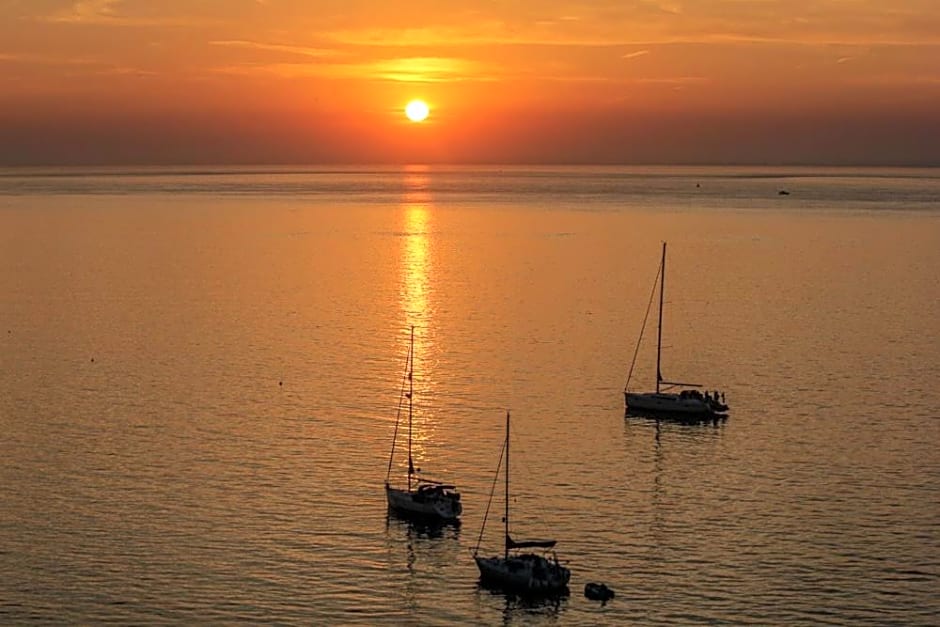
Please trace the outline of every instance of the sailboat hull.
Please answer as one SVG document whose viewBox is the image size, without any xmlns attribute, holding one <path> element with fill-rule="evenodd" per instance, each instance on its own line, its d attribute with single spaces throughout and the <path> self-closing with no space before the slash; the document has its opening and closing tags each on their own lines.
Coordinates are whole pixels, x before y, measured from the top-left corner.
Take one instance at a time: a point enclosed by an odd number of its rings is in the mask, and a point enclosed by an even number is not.
<svg viewBox="0 0 940 627">
<path fill-rule="evenodd" d="M 722 412 L 720 407 L 706 400 L 672 393 L 639 393 L 625 392 L 625 402 L 627 411 L 650 415 L 659 415 L 691 419 L 720 417 Z M 727 407 L 722 406 L 726 411 Z"/>
<path fill-rule="evenodd" d="M 482 585 L 525 595 L 559 595 L 568 593 L 567 585 L 570 578 L 570 570 L 562 566 L 556 561 L 551 561 L 542 556 L 533 554 L 521 554 L 508 557 L 474 558 L 480 572 L 480 580 Z"/>
<path fill-rule="evenodd" d="M 459 494 L 452 492 L 444 492 L 410 491 L 393 487 L 386 485 L 386 496 L 389 510 L 402 517 L 426 519 L 449 522 L 458 520 L 462 512 L 462 507 Z"/>
</svg>

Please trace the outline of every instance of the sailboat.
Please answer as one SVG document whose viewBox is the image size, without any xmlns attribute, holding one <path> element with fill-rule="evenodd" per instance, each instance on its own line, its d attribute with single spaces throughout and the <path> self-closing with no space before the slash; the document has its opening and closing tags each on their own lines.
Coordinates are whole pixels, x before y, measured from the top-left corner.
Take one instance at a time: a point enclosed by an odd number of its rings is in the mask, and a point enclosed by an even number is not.
<svg viewBox="0 0 940 627">
<path fill-rule="evenodd" d="M 489 510 L 489 502 L 477 544 L 473 552 L 474 559 L 479 569 L 482 584 L 511 592 L 529 595 L 553 595 L 566 593 L 571 571 L 560 564 L 556 555 L 552 551 L 552 560 L 540 554 L 511 552 L 518 549 L 533 548 L 551 549 L 556 545 L 556 540 L 539 540 L 517 541 L 510 536 L 510 439 L 509 434 L 510 416 L 507 410 L 506 421 L 506 433 L 501 458 L 505 456 L 505 471 L 504 549 L 502 556 L 484 557 L 478 555 Z M 499 464 L 496 469 L 498 478 Z"/>
<path fill-rule="evenodd" d="M 414 327 L 411 326 L 410 347 L 406 363 L 406 381 L 403 381 L 398 413 L 385 483 L 385 489 L 389 511 L 403 517 L 418 518 L 441 522 L 452 522 L 457 520 L 462 512 L 461 497 L 455 486 L 437 481 L 418 477 L 419 470 L 415 469 L 412 456 L 412 438 L 414 382 Z M 401 416 L 402 403 L 405 398 L 408 403 L 408 465 L 406 486 L 396 488 L 390 484 Z"/>
<path fill-rule="evenodd" d="M 701 393 L 698 389 L 702 386 L 698 384 L 665 381 L 661 373 L 664 289 L 665 283 L 666 257 L 666 243 L 663 241 L 661 262 L 658 273 L 659 283 L 659 303 L 657 337 L 656 378 L 655 392 L 632 392 L 628 390 L 633 370 L 632 364 L 624 391 L 626 412 L 642 415 L 651 415 L 657 417 L 672 417 L 689 420 L 719 418 L 726 416 L 729 407 L 724 402 L 724 394 L 717 391 Z M 637 345 L 637 350 L 634 355 L 634 365 L 642 334 L 642 330 Z M 673 392 L 663 390 L 681 388 Z"/>
</svg>

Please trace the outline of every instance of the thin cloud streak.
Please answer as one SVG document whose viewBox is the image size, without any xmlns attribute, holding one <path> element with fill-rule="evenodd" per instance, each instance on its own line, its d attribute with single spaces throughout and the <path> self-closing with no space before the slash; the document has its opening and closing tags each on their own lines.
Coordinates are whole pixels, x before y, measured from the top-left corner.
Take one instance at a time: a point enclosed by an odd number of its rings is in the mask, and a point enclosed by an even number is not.
<svg viewBox="0 0 940 627">
<path fill-rule="evenodd" d="M 31 19 L 39 22 L 43 22 L 73 25 L 77 27 L 86 26 L 140 27 L 175 27 L 192 26 L 211 23 L 182 17 L 147 17 L 137 16 L 118 10 L 124 6 L 125 0 L 77 0 L 68 8 L 51 13 L 34 15 Z"/>
<path fill-rule="evenodd" d="M 85 24 L 108 23 L 121 19 L 115 13 L 116 8 L 123 0 L 78 0 L 72 4 L 71 8 L 62 10 L 40 19 L 52 22 L 80 23 Z"/>
<path fill-rule="evenodd" d="M 335 49 L 317 48 L 285 44 L 259 42 L 243 40 L 217 40 L 208 42 L 209 45 L 218 46 L 247 48 L 267 51 L 282 52 L 303 56 L 318 58 L 337 56 L 341 53 Z"/>
<path fill-rule="evenodd" d="M 217 73 L 239 75 L 271 75 L 287 78 L 316 77 L 327 78 L 354 79 L 369 78 L 373 80 L 414 83 L 457 82 L 470 80 L 477 81 L 493 81 L 498 77 L 486 73 L 483 65 L 465 59 L 449 58 L 426 58 L 418 57 L 390 59 L 367 63 L 360 62 L 338 63 L 249 63 L 215 67 L 211 71 Z"/>
</svg>

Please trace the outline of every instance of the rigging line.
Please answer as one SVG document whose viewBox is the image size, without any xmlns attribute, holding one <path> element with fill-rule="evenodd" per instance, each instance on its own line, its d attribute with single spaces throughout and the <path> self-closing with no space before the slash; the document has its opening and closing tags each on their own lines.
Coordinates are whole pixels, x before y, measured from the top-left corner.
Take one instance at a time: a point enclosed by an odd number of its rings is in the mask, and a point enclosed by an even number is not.
<svg viewBox="0 0 940 627">
<path fill-rule="evenodd" d="M 654 298 L 656 292 L 657 282 L 662 271 L 662 264 L 660 264 L 654 280 L 648 304 L 641 328 L 641 331 L 636 345 L 635 350 L 628 373 L 627 379 L 623 390 L 626 392 L 633 374 L 634 369 L 643 336 L 648 319 L 649 314 Z"/>
<path fill-rule="evenodd" d="M 410 349 L 406 360 L 405 369 L 402 379 L 398 406 L 396 414 L 396 419 L 392 447 L 390 454 L 386 478 L 386 483 L 388 483 L 393 465 L 394 454 L 396 446 L 403 404 L 406 397 L 405 392 L 405 387 L 410 366 L 411 366 L 412 355 Z"/>
<path fill-rule="evenodd" d="M 474 558 L 478 553 L 479 549 L 486 524 L 497 482 L 499 477 L 499 473 L 507 444 L 505 440 L 504 440 L 496 470 L 491 488 L 490 494 L 484 514 L 483 521 L 476 545 L 473 552 Z"/>
</svg>

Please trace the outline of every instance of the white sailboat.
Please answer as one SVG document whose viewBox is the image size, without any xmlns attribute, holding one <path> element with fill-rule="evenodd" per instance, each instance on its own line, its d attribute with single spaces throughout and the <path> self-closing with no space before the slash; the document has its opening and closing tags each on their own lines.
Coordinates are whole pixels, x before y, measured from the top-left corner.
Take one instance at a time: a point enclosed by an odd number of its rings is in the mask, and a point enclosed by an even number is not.
<svg viewBox="0 0 940 627">
<path fill-rule="evenodd" d="M 488 504 L 483 524 L 473 556 L 479 570 L 482 584 L 506 591 L 529 595 L 554 595 L 566 593 L 571 571 L 560 564 L 556 555 L 552 552 L 552 560 L 540 554 L 511 552 L 518 549 L 531 548 L 551 549 L 556 545 L 556 540 L 540 540 L 518 541 L 512 539 L 510 535 L 510 492 L 509 488 L 510 468 L 510 439 L 509 434 L 510 416 L 507 410 L 506 421 L 506 433 L 503 448 L 503 455 L 505 459 L 505 471 L 504 551 L 501 556 L 479 557 L 479 549 L 489 510 Z"/>
<path fill-rule="evenodd" d="M 424 519 L 442 522 L 452 522 L 457 520 L 462 512 L 462 506 L 459 493 L 454 485 L 418 477 L 412 458 L 413 394 L 414 390 L 414 327 L 411 327 L 410 347 L 406 364 L 406 382 L 403 381 L 398 413 L 385 483 L 385 489 L 389 511 L 403 517 Z M 401 416 L 402 402 L 406 397 L 408 402 L 408 465 L 406 486 L 396 487 L 390 485 L 398 433 Z"/>
<path fill-rule="evenodd" d="M 661 373 L 662 323 L 666 264 L 666 243 L 663 241 L 661 263 L 659 269 L 659 303 L 657 335 L 656 382 L 654 392 L 632 392 L 628 390 L 633 369 L 632 364 L 624 391 L 626 409 L 629 413 L 691 420 L 725 417 L 729 408 L 724 402 L 724 394 L 717 391 L 702 393 L 697 389 L 701 385 L 697 384 L 665 381 Z M 679 391 L 664 391 L 677 387 Z M 634 365 L 637 358 L 634 353 Z M 639 348 L 638 339 L 637 352 Z"/>
</svg>

